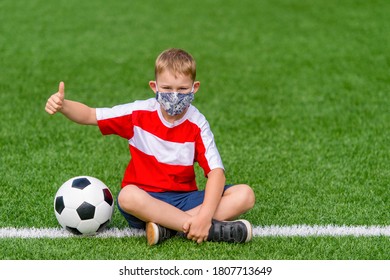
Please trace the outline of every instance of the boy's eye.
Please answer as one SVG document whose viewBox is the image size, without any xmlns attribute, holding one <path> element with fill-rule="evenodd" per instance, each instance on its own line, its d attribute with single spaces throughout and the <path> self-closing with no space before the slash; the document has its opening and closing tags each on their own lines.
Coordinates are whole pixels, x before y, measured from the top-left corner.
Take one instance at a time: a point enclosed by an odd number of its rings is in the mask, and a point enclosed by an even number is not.
<svg viewBox="0 0 390 280">
<path fill-rule="evenodd" d="M 167 87 L 167 86 L 161 88 L 165 91 L 172 91 L 185 92 L 189 90 L 189 88 L 185 87 L 177 88 L 179 89 L 175 90 L 171 87 Z"/>
</svg>

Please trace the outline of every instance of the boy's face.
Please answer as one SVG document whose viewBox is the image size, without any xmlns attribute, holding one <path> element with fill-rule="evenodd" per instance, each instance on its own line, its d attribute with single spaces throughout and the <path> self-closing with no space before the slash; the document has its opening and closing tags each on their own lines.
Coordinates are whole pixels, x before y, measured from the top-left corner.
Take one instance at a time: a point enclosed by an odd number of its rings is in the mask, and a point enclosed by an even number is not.
<svg viewBox="0 0 390 280">
<path fill-rule="evenodd" d="M 156 94 L 156 92 L 170 94 L 174 92 L 182 94 L 196 93 L 199 88 L 200 84 L 199 80 L 194 82 L 190 76 L 182 75 L 175 75 L 169 71 L 165 70 L 156 77 L 157 81 L 150 81 L 149 84 L 154 93 Z M 172 108 L 178 108 L 177 105 L 167 105 L 164 102 L 164 106 L 169 106 L 165 108 L 169 111 L 164 110 L 163 105 L 161 110 L 163 115 L 166 120 L 173 123 L 174 121 L 178 120 L 183 117 L 186 112 L 188 108 L 184 109 L 184 111 L 180 110 L 175 114 Z M 181 106 L 186 106 L 182 104 Z"/>
</svg>

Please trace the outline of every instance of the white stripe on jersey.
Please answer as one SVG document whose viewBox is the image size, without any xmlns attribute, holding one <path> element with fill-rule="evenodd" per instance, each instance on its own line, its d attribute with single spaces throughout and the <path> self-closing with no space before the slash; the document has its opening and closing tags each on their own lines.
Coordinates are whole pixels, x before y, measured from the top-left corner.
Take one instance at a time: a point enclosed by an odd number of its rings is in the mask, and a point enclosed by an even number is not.
<svg viewBox="0 0 390 280">
<path fill-rule="evenodd" d="M 129 144 L 134 147 L 146 154 L 152 156 L 156 158 L 158 162 L 171 165 L 191 166 L 194 162 L 195 144 L 194 142 L 190 142 L 180 143 L 167 141 L 160 138 L 148 132 L 137 126 L 134 126 L 134 136 L 129 140 Z"/>
</svg>

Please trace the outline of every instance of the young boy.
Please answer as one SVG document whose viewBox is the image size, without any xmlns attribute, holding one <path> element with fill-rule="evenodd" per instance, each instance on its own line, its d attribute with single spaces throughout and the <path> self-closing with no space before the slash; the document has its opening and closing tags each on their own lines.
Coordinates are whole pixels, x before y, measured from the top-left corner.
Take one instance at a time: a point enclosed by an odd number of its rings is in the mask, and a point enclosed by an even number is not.
<svg viewBox="0 0 390 280">
<path fill-rule="evenodd" d="M 191 103 L 201 83 L 196 80 L 196 66 L 193 57 L 185 51 L 178 49 L 168 49 L 159 55 L 155 64 L 155 81 L 150 81 L 149 86 L 155 94 L 154 98 L 108 108 L 91 108 L 81 103 L 65 99 L 64 82 L 59 83 L 59 91 L 48 99 L 45 110 L 50 114 L 60 112 L 74 122 L 87 125 L 98 125 L 103 135 L 116 134 L 128 140 L 131 159 L 125 171 L 121 189 L 117 199 L 118 208 L 131 227 L 145 229 L 148 245 L 154 245 L 174 235 L 178 232 L 198 243 L 205 241 L 246 242 L 252 239 L 252 226 L 247 220 L 233 220 L 252 208 L 255 202 L 254 192 L 247 184 L 225 185 L 224 168 L 208 123 L 205 118 Z M 195 181 L 194 162 L 198 162 L 207 178 L 205 190 L 199 191 Z"/>
</svg>

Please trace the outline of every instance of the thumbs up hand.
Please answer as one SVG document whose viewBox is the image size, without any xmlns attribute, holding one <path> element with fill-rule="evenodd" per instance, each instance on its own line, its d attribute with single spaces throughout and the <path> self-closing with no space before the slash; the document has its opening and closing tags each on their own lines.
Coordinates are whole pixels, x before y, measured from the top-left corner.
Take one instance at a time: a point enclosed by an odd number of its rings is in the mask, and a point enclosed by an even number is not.
<svg viewBox="0 0 390 280">
<path fill-rule="evenodd" d="M 65 89 L 64 82 L 60 82 L 58 92 L 52 95 L 47 101 L 45 108 L 46 112 L 52 115 L 62 110 L 64 101 L 65 91 L 64 93 Z"/>
</svg>

